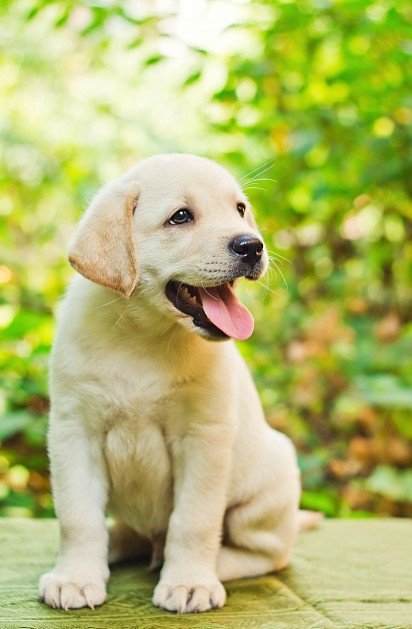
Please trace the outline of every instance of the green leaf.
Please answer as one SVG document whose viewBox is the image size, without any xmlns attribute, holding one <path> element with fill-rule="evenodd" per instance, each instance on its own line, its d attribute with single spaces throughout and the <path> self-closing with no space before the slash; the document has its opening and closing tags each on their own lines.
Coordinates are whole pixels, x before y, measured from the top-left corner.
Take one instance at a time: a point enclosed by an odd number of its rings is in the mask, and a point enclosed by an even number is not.
<svg viewBox="0 0 412 629">
<path fill-rule="evenodd" d="M 0 441 L 4 441 L 18 433 L 23 431 L 29 424 L 33 420 L 32 416 L 25 411 L 20 411 L 15 413 L 10 413 L 0 418 Z"/>
<path fill-rule="evenodd" d="M 201 70 L 199 70 L 189 75 L 184 81 L 182 85 L 186 87 L 195 83 L 201 78 L 202 74 Z"/>
<path fill-rule="evenodd" d="M 388 466 L 378 466 L 365 483 L 365 488 L 370 491 L 401 502 L 412 502 L 412 470 L 397 470 Z"/>
<path fill-rule="evenodd" d="M 304 509 L 319 511 L 328 516 L 335 516 L 337 507 L 336 500 L 329 492 L 315 491 L 303 491 L 301 498 L 301 507 Z"/>
<path fill-rule="evenodd" d="M 157 64 L 162 61 L 164 60 L 164 56 L 159 54 L 154 55 L 150 56 L 144 60 L 144 64 L 147 66 L 151 66 Z"/>
<path fill-rule="evenodd" d="M 402 408 L 412 410 L 412 388 L 404 385 L 398 378 L 389 374 L 370 376 L 361 376 L 357 379 L 356 383 L 362 396 L 367 403 L 375 406 L 393 409 Z"/>
</svg>

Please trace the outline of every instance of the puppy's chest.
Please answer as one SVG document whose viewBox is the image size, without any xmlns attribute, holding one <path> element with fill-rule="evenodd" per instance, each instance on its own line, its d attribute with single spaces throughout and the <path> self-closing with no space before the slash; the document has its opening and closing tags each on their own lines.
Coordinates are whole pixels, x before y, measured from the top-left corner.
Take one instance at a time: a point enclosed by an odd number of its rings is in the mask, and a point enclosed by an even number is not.
<svg viewBox="0 0 412 629">
<path fill-rule="evenodd" d="M 120 363 L 115 360 L 112 364 L 106 363 L 107 369 L 98 382 L 97 394 L 101 394 L 105 402 L 103 412 L 103 419 L 107 432 L 115 427 L 121 426 L 124 431 L 130 434 L 138 435 L 149 426 L 155 424 L 165 431 L 179 416 L 187 398 L 187 391 L 191 389 L 189 381 L 172 377 L 175 371 L 159 361 L 153 360 L 149 357 L 142 357 L 128 356 Z"/>
<path fill-rule="evenodd" d="M 110 481 L 110 507 L 115 514 L 146 537 L 151 537 L 166 530 L 169 516 L 172 509 L 172 464 L 167 442 L 160 423 L 153 419 L 146 418 L 122 420 L 107 433 L 105 445 L 105 454 Z"/>
<path fill-rule="evenodd" d="M 110 482 L 110 507 L 119 517 L 146 537 L 152 537 L 165 532 L 173 505 L 172 466 L 171 450 L 172 444 L 180 432 L 179 392 L 164 384 L 146 381 L 145 387 L 132 387 L 124 403 L 118 406 L 115 418 L 106 434 L 105 445 L 105 455 Z"/>
<path fill-rule="evenodd" d="M 104 450 L 109 478 L 110 492 L 109 506 L 115 514 L 146 537 L 152 537 L 165 532 L 173 505 L 173 463 L 171 453 L 175 445 L 185 434 L 193 415 L 192 393 L 193 385 L 192 380 L 187 378 L 171 378 L 175 370 L 163 369 L 150 363 L 145 365 L 141 363 L 128 371 L 124 368 L 112 377 L 112 386 L 106 387 L 104 395 L 108 405 L 104 421 L 105 431 L 105 441 Z"/>
</svg>

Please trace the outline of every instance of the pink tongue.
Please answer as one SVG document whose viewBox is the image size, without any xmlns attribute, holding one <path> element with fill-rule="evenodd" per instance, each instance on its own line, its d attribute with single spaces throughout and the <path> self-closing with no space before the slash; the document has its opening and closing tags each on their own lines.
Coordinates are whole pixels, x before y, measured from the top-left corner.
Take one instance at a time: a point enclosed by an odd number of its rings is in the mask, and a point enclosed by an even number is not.
<svg viewBox="0 0 412 629">
<path fill-rule="evenodd" d="M 254 321 L 252 316 L 248 310 L 237 298 L 231 288 L 230 284 L 226 284 L 218 287 L 199 288 L 203 309 L 210 321 L 228 336 L 240 340 L 247 339 L 253 333 L 254 325 Z"/>
</svg>

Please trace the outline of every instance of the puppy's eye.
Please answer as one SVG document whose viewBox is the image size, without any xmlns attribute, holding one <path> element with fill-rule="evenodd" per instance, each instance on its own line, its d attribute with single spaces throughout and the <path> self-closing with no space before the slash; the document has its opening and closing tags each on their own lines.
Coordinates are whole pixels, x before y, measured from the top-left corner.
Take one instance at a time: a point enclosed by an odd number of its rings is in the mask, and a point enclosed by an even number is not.
<svg viewBox="0 0 412 629">
<path fill-rule="evenodd" d="M 238 204 L 237 202 L 237 209 L 242 218 L 243 217 L 244 217 L 246 209 L 245 205 L 243 202 L 239 202 Z"/>
<path fill-rule="evenodd" d="M 181 208 L 169 219 L 168 223 L 172 225 L 178 225 L 183 224 L 189 222 L 193 220 L 193 216 L 191 212 L 187 209 L 185 208 Z"/>
</svg>

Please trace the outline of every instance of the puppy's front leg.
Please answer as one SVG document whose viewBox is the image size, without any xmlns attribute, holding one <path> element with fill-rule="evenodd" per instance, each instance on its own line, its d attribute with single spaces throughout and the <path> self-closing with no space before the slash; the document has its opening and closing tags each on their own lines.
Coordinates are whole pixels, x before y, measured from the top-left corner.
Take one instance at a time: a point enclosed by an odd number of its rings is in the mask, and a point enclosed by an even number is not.
<svg viewBox="0 0 412 629">
<path fill-rule="evenodd" d="M 190 430 L 172 449 L 175 482 L 174 495 L 174 509 L 169 521 L 165 552 L 165 561 L 161 574 L 161 579 L 155 590 L 153 600 L 154 605 L 172 611 L 183 613 L 204 611 L 223 606 L 225 601 L 225 591 L 217 576 L 216 569 L 217 556 L 220 544 L 231 458 L 233 435 L 230 427 L 216 423 L 191 426 Z"/>
<path fill-rule="evenodd" d="M 103 603 L 106 597 L 106 585 L 109 575 L 107 560 L 108 534 L 105 525 L 104 510 L 107 498 L 107 484 L 101 446 L 86 433 L 80 421 L 61 416 L 51 418 L 49 437 L 49 449 L 51 464 L 55 507 L 60 526 L 60 550 L 57 562 L 53 570 L 41 577 L 39 585 L 39 598 L 50 606 L 70 609 L 88 606 L 92 608 Z"/>
</svg>

